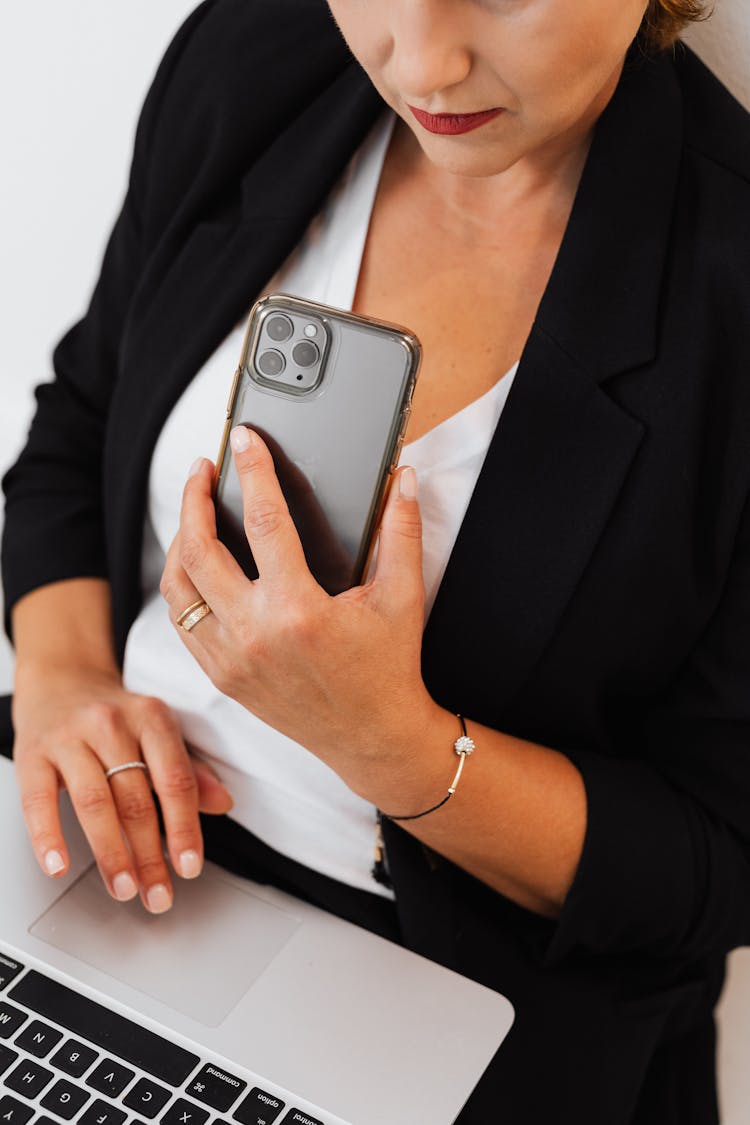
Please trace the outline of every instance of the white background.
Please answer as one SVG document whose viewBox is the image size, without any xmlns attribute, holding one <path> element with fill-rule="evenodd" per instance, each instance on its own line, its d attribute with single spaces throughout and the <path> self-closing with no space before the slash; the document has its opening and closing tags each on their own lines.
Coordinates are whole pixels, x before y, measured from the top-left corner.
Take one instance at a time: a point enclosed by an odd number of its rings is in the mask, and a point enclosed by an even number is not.
<svg viewBox="0 0 750 1125">
<path fill-rule="evenodd" d="M 190 0 L 27 0 L 4 12 L 0 52 L 0 135 L 3 145 L 3 166 L 0 178 L 0 473 L 11 463 L 20 448 L 32 409 L 31 386 L 50 376 L 50 351 L 57 338 L 84 311 L 98 268 L 105 238 L 123 195 L 136 115 L 157 63 L 175 29 L 195 4 Z M 750 950 L 731 957 L 730 983 L 722 1003 L 720 1074 L 724 1106 L 723 1125 L 749 1125 L 750 1107 Z M 750 3 L 746 0 L 717 0 L 717 12 L 710 22 L 692 31 L 688 38 L 731 89 L 750 109 Z M 10 689 L 12 661 L 7 643 L 0 637 L 0 693 Z"/>
</svg>

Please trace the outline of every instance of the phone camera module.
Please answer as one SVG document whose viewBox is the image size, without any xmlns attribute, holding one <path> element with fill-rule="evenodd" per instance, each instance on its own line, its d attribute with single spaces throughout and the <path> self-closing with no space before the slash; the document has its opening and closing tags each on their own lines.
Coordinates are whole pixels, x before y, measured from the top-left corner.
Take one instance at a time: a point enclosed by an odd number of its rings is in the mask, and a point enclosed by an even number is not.
<svg viewBox="0 0 750 1125">
<path fill-rule="evenodd" d="M 296 365 L 302 368 L 308 368 L 313 366 L 319 362 L 320 356 L 319 348 L 314 344 L 308 341 L 303 341 L 296 344 L 292 352 L 292 357 Z"/>
<path fill-rule="evenodd" d="M 260 373 L 267 377 L 277 377 L 284 371 L 286 364 L 285 358 L 282 353 L 274 349 L 270 349 L 263 352 L 257 359 L 257 367 Z"/>
<path fill-rule="evenodd" d="M 299 302 L 302 308 L 297 308 L 294 298 L 289 303 L 272 305 L 264 311 L 253 338 L 250 353 L 245 361 L 251 377 L 275 397 L 287 394 L 300 397 L 309 395 L 316 390 L 324 379 L 326 362 L 330 341 L 330 334 L 323 319 L 317 319 Z"/>
<path fill-rule="evenodd" d="M 280 343 L 290 339 L 293 334 L 294 329 L 291 321 L 287 316 L 277 314 L 269 317 L 266 322 L 266 332 L 268 337 L 275 342 Z"/>
</svg>

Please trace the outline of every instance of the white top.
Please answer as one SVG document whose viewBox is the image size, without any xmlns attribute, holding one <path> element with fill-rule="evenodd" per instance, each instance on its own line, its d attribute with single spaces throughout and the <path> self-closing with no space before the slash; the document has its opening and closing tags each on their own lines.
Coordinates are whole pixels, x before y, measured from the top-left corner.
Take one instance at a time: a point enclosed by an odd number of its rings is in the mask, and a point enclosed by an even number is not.
<svg viewBox="0 0 750 1125">
<path fill-rule="evenodd" d="M 372 878 L 376 821 L 375 808 L 351 792 L 335 773 L 301 746 L 282 735 L 217 690 L 180 641 L 157 588 L 168 548 L 178 528 L 181 497 L 189 466 L 198 455 L 216 457 L 223 427 L 226 399 L 241 349 L 246 325 L 236 327 L 192 381 L 166 421 L 152 458 L 142 568 L 145 603 L 129 634 L 124 663 L 124 681 L 130 690 L 160 697 L 174 710 L 189 744 L 214 767 L 234 797 L 232 817 L 280 853 L 347 884 L 386 896 L 391 893 Z M 401 460 L 417 470 L 424 531 L 424 568 L 428 615 L 516 371 L 517 364 L 486 394 L 403 449 Z M 301 242 L 263 292 L 282 291 L 348 310 L 352 307 L 369 220 L 393 123 L 393 114 L 377 123 Z M 446 756 L 446 786 L 451 763 Z"/>
</svg>

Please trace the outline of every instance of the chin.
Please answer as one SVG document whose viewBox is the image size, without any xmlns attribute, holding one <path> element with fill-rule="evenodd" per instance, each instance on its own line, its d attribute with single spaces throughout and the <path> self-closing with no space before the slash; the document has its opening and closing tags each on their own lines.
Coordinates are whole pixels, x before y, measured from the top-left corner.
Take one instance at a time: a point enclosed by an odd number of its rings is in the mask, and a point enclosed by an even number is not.
<svg viewBox="0 0 750 1125">
<path fill-rule="evenodd" d="M 403 122 L 430 164 L 444 172 L 469 178 L 485 178 L 502 174 L 528 154 L 530 146 L 527 139 L 519 136 L 519 121 L 506 118 L 462 135 L 442 136 L 431 134 L 414 123 L 411 117 L 397 110 Z"/>
<path fill-rule="evenodd" d="M 431 164 L 448 173 L 469 178 L 485 178 L 502 174 L 510 168 L 523 156 L 523 152 L 510 150 L 506 145 L 498 146 L 487 145 L 474 151 L 464 149 L 463 152 L 457 144 L 451 152 L 450 142 L 444 145 L 427 143 L 421 145 L 424 154 Z"/>
</svg>

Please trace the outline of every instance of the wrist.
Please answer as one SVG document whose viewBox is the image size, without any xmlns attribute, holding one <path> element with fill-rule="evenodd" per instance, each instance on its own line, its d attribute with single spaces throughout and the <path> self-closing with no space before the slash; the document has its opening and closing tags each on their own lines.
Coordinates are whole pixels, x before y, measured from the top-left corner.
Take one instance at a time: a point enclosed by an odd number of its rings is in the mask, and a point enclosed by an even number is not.
<svg viewBox="0 0 750 1125">
<path fill-rule="evenodd" d="M 17 675 L 52 675 L 56 677 L 80 674 L 97 677 L 119 678 L 112 632 L 111 601 L 108 584 L 100 579 L 68 579 L 37 588 L 20 599 L 12 609 L 12 621 Z"/>
<path fill-rule="evenodd" d="M 95 684 L 102 687 L 118 688 L 123 685 L 120 670 L 114 662 L 78 657 L 72 660 L 61 655 L 46 653 L 15 660 L 14 672 L 14 696 L 21 695 L 28 691 L 35 692 L 41 689 L 47 692 L 55 689 L 55 684 Z"/>
<path fill-rule="evenodd" d="M 405 818 L 415 816 L 436 805 L 445 798 L 460 762 L 454 750 L 454 743 L 461 733 L 461 727 L 457 716 L 430 700 L 430 705 L 419 718 L 405 729 L 388 757 L 388 768 L 378 772 L 377 786 L 373 786 L 367 797 L 385 814 Z"/>
</svg>

